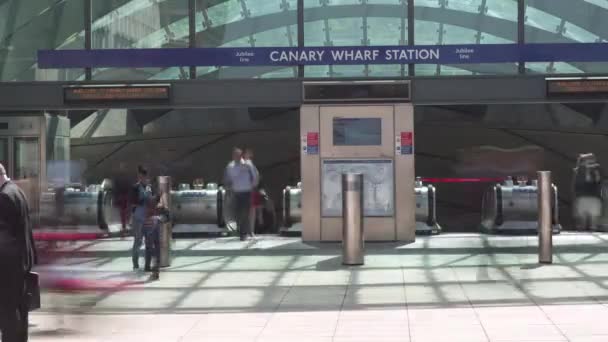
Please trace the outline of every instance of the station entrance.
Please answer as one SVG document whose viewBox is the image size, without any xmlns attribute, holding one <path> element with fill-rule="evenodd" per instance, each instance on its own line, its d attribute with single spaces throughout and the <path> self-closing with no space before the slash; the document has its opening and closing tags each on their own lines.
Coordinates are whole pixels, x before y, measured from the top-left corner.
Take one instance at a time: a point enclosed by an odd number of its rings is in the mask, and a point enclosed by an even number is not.
<svg viewBox="0 0 608 342">
<path fill-rule="evenodd" d="M 416 233 L 517 231 L 519 226 L 534 232 L 537 211 L 535 172 L 542 169 L 553 171 L 554 187 L 553 211 L 555 231 L 572 228 L 573 168 L 580 153 L 594 153 L 600 165 L 606 165 L 605 141 L 608 121 L 605 102 L 579 102 L 568 100 L 540 103 L 508 102 L 480 104 L 471 99 L 466 104 L 413 102 L 412 91 L 423 86 L 411 87 L 411 81 L 391 81 L 297 82 L 298 98 L 290 97 L 293 91 L 285 92 L 281 98 L 256 100 L 261 93 L 241 103 L 199 104 L 178 103 L 189 94 L 182 89 L 174 91 L 171 100 L 131 99 L 94 101 L 92 93 L 81 93 L 77 103 L 65 94 L 64 103 L 49 110 L 4 111 L 0 123 L 0 160 L 8 166 L 9 177 L 21 182 L 30 195 L 39 227 L 93 228 L 105 233 L 120 232 L 120 216 L 112 193 L 117 179 L 124 176 L 134 183 L 137 165 L 146 165 L 153 176 L 170 175 L 173 181 L 175 232 L 224 234 L 234 227 L 226 192 L 222 187 L 222 174 L 234 146 L 254 150 L 254 162 L 260 171 L 265 195 L 259 233 L 302 235 L 303 241 L 339 241 L 341 226 L 339 174 L 345 171 L 363 172 L 366 178 L 366 238 L 371 241 L 413 241 Z M 272 84 L 277 93 L 287 87 Z M 247 91 L 254 92 L 258 87 L 252 82 Z"/>
</svg>

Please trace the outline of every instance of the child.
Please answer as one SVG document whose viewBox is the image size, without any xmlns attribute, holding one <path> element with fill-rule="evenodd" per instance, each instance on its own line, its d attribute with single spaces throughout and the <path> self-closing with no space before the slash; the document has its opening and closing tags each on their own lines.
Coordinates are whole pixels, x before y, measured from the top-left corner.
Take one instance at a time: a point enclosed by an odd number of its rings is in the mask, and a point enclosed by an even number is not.
<svg viewBox="0 0 608 342">
<path fill-rule="evenodd" d="M 152 272 L 150 280 L 159 280 L 160 258 L 160 230 L 161 218 L 159 214 L 159 210 L 157 206 L 158 198 L 152 198 L 149 202 L 147 207 L 146 216 L 143 226 L 145 241 L 145 272 Z M 154 257 L 154 268 L 151 267 L 152 259 Z"/>
</svg>

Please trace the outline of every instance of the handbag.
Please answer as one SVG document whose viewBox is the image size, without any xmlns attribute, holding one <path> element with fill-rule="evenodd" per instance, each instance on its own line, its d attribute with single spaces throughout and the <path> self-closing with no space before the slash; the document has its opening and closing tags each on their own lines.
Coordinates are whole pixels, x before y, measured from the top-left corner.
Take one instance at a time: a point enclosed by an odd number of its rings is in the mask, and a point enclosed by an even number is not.
<svg viewBox="0 0 608 342">
<path fill-rule="evenodd" d="M 41 299 L 40 288 L 39 277 L 38 273 L 33 272 L 29 271 L 31 272 L 26 273 L 25 280 L 25 293 L 28 305 L 29 311 L 34 311 L 41 308 Z"/>
</svg>

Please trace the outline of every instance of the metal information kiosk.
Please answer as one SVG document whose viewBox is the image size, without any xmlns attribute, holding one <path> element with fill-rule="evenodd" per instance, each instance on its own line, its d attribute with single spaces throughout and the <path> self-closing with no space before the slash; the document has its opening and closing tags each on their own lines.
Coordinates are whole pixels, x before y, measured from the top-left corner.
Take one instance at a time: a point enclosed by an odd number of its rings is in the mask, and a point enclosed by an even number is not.
<svg viewBox="0 0 608 342">
<path fill-rule="evenodd" d="M 410 81 L 367 81 L 363 82 L 305 82 L 303 86 L 303 105 L 300 112 L 302 199 L 302 237 L 304 241 L 342 241 L 342 207 L 341 174 L 347 172 L 363 173 L 364 178 L 364 238 L 369 241 L 415 241 L 415 196 L 413 191 L 415 180 L 414 157 L 414 112 L 410 100 Z"/>
</svg>

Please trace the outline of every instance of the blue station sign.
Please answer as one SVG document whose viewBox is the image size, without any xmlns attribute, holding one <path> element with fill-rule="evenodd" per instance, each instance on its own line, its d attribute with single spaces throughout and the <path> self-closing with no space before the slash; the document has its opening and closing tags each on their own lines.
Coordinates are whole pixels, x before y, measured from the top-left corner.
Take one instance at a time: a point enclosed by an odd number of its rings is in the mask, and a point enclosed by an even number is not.
<svg viewBox="0 0 608 342">
<path fill-rule="evenodd" d="M 38 67 L 45 69 L 84 68 L 114 68 L 205 66 L 286 66 L 309 65 L 353 65 L 376 64 L 461 64 L 484 63 L 547 62 L 601 62 L 608 61 L 608 43 L 569 43 L 565 44 L 507 44 L 406 46 L 307 47 L 303 48 L 278 47 L 274 48 L 188 48 L 166 49 L 114 49 L 92 50 L 42 50 L 38 52 Z"/>
</svg>

